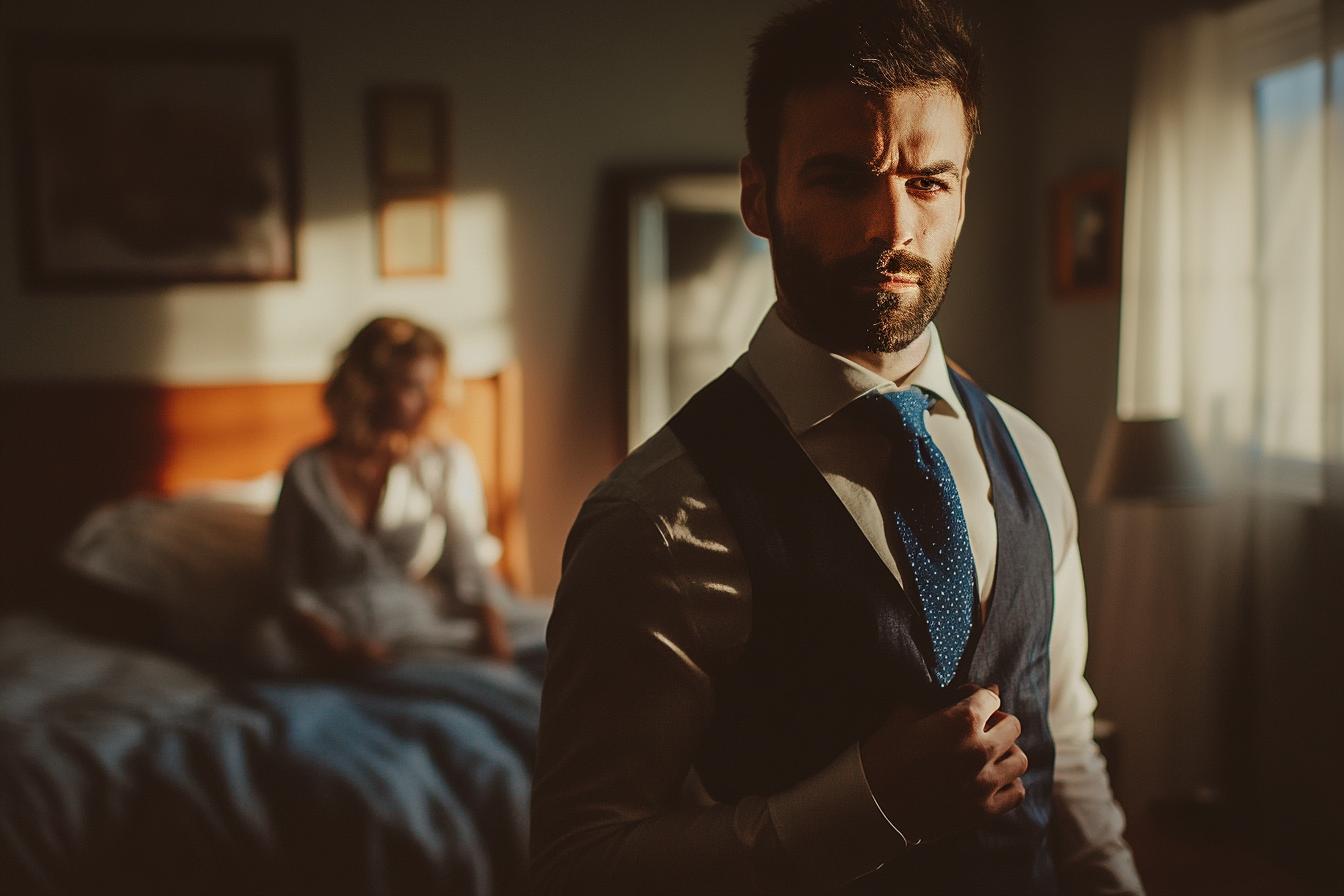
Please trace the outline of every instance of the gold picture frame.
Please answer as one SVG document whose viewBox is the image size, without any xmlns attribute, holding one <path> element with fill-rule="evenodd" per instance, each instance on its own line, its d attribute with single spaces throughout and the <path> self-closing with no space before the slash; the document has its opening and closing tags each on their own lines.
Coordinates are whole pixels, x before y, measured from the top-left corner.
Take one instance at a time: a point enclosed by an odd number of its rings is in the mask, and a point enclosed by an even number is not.
<svg viewBox="0 0 1344 896">
<path fill-rule="evenodd" d="M 440 276 L 446 273 L 446 198 L 440 194 L 387 200 L 380 204 L 378 211 L 379 249 L 379 269 L 382 277 L 423 276 Z"/>
<path fill-rule="evenodd" d="M 1054 291 L 1059 298 L 1070 301 L 1118 300 L 1120 292 L 1122 238 L 1123 176 L 1119 170 L 1103 169 L 1065 180 L 1055 188 L 1052 200 L 1052 268 Z"/>
</svg>

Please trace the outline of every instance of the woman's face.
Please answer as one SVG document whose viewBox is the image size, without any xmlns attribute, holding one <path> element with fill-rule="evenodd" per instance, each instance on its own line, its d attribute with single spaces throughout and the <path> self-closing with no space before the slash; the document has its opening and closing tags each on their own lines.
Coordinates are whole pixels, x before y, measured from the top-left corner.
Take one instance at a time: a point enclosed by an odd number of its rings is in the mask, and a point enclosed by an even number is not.
<svg viewBox="0 0 1344 896">
<path fill-rule="evenodd" d="M 376 410 L 375 427 L 383 431 L 397 431 L 410 434 L 418 430 L 435 401 L 437 390 L 441 388 L 443 373 L 441 362 L 431 357 L 422 357 L 404 365 L 391 376 L 381 392 Z"/>
</svg>

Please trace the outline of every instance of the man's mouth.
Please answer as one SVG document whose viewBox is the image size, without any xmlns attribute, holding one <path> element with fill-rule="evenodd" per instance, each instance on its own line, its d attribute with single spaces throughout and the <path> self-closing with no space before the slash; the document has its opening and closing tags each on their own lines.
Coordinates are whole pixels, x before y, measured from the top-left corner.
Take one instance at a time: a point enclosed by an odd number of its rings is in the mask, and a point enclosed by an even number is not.
<svg viewBox="0 0 1344 896">
<path fill-rule="evenodd" d="M 877 289 L 884 291 L 893 291 L 920 286 L 920 281 L 917 276 L 904 274 L 896 275 L 882 275 L 865 278 L 855 284 L 857 288 L 867 290 Z"/>
</svg>

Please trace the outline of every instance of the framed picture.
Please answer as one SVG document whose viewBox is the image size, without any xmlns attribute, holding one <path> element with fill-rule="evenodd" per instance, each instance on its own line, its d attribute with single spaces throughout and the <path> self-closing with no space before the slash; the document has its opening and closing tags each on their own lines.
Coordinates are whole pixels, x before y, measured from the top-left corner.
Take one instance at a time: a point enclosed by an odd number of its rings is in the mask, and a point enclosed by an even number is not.
<svg viewBox="0 0 1344 896">
<path fill-rule="evenodd" d="M 369 94 L 369 117 L 373 183 L 383 191 L 447 190 L 449 184 L 448 123 L 447 96 L 441 88 L 428 85 L 374 87 Z"/>
<path fill-rule="evenodd" d="M 1056 188 L 1053 199 L 1053 278 L 1056 294 L 1061 298 L 1071 300 L 1095 300 L 1118 299 L 1120 290 L 1120 265 L 1122 230 L 1123 184 L 1121 172 L 1114 170 L 1103 170 L 1069 179 Z"/>
<path fill-rule="evenodd" d="M 450 176 L 447 94 L 439 87 L 428 85 L 384 85 L 369 91 L 368 109 L 370 174 L 374 189 L 378 234 L 379 271 L 383 277 L 440 276 L 447 273 L 447 231 L 446 222 Z"/>
<path fill-rule="evenodd" d="M 445 198 L 437 195 L 387 200 L 381 203 L 378 212 L 380 274 L 385 277 L 444 275 L 446 271 Z"/>
<path fill-rule="evenodd" d="M 14 110 L 26 283 L 33 288 L 97 288 L 189 282 L 283 280 L 296 278 L 296 230 L 299 211 L 292 54 L 286 46 L 269 44 L 121 44 L 47 41 L 14 45 Z"/>
</svg>

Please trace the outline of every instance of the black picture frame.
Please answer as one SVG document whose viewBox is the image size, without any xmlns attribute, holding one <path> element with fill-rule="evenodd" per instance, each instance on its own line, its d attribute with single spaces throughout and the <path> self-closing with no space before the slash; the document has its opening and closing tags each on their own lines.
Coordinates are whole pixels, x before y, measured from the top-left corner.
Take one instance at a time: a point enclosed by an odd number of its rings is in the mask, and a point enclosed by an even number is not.
<svg viewBox="0 0 1344 896">
<path fill-rule="evenodd" d="M 298 278 L 299 182 L 293 51 L 287 44 L 270 42 L 119 42 L 45 37 L 16 41 L 11 45 L 12 93 L 24 286 L 34 290 L 96 290 L 202 282 L 248 282 Z"/>
<path fill-rule="evenodd" d="M 446 191 L 450 188 L 451 174 L 449 104 L 447 92 L 436 84 L 380 84 L 369 89 L 367 97 L 370 173 L 373 182 L 383 196 L 396 197 Z"/>
</svg>

